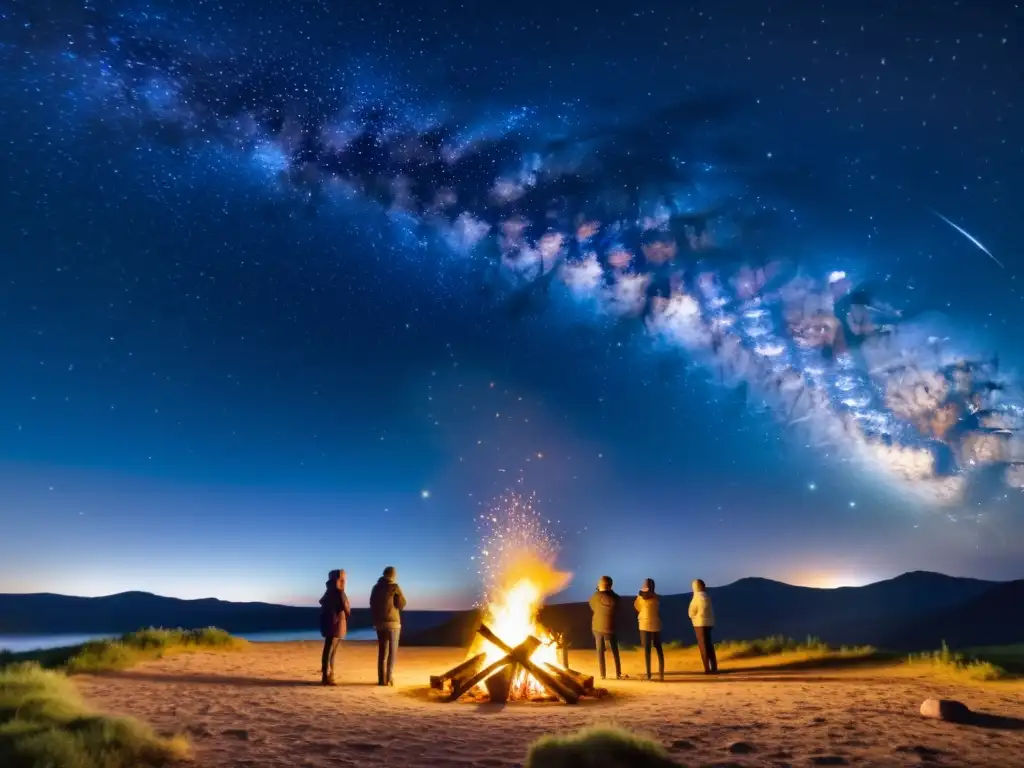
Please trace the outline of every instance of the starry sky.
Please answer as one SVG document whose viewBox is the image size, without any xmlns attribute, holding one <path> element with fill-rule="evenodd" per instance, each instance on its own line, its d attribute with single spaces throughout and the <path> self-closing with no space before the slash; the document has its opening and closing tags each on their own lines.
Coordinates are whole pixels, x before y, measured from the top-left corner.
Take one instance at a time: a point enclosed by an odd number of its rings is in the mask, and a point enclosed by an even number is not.
<svg viewBox="0 0 1024 768">
<path fill-rule="evenodd" d="M 514 189 L 519 214 L 536 229 L 553 197 L 565 202 L 563 220 L 608 222 L 661 196 L 694 213 L 720 243 L 707 269 L 723 274 L 780 257 L 819 274 L 842 269 L 912 316 L 918 332 L 999 356 L 1000 388 L 1018 390 L 1024 305 L 1021 200 L 1024 171 L 1024 8 L 1008 2 L 800 2 L 473 3 L 448 0 L 354 2 L 11 1 L 0 12 L 0 338 L 0 564 L 0 591 L 98 595 L 138 588 L 166 595 L 310 604 L 330 568 L 346 567 L 353 604 L 363 604 L 383 565 L 394 564 L 413 608 L 460 608 L 479 597 L 477 518 L 508 488 L 530 494 L 562 545 L 558 563 L 576 576 L 560 600 L 581 598 L 605 572 L 625 591 L 653 576 L 662 592 L 685 591 L 696 576 L 716 585 L 754 574 L 814 586 L 861 584 L 918 568 L 997 579 L 1024 577 L 1024 499 L 1019 486 L 934 500 L 904 493 L 835 443 L 807 437 L 760 399 L 754 379 L 723 387 L 700 355 L 653 339 L 642 321 L 597 322 L 585 303 L 501 281 L 454 243 L 468 220 L 504 226 L 495 190 Z M 447 159 L 430 165 L 418 159 L 429 144 Z"/>
</svg>

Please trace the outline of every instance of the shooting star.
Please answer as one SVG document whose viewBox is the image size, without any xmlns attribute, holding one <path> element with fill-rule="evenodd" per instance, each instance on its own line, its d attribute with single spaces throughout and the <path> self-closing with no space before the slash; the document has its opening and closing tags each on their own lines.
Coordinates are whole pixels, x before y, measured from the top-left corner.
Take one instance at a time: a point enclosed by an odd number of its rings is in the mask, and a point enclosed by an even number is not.
<svg viewBox="0 0 1024 768">
<path fill-rule="evenodd" d="M 980 241 L 968 232 L 940 213 L 933 209 L 933 213 L 968 239 L 977 247 L 992 259 L 996 264 L 1005 270 L 1005 267 Z"/>
</svg>

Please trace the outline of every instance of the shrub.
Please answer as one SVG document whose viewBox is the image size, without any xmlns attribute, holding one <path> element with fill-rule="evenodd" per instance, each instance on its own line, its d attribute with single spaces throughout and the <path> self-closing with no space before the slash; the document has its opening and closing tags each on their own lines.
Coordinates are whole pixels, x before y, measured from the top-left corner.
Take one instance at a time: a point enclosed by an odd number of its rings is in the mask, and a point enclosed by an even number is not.
<svg viewBox="0 0 1024 768">
<path fill-rule="evenodd" d="M 72 683 L 64 675 L 43 669 L 34 663 L 19 663 L 0 670 L 0 764 L 6 768 L 132 768 L 136 766 L 160 766 L 189 758 L 189 743 L 182 737 L 162 738 L 146 725 L 130 718 L 110 717 L 93 712 L 84 705 Z"/>
<path fill-rule="evenodd" d="M 746 641 L 735 641 L 716 644 L 716 648 L 720 651 L 728 654 L 733 658 L 750 658 L 796 652 L 811 653 L 827 653 L 833 650 L 828 645 L 817 638 L 809 636 L 802 642 L 780 635 L 777 635 L 759 639 Z"/>
<path fill-rule="evenodd" d="M 69 674 L 98 672 L 124 669 L 144 660 L 160 658 L 166 654 L 202 650 L 235 650 L 245 646 L 246 642 L 220 629 L 210 628 L 193 630 L 149 628 L 126 634 L 116 640 L 105 640 L 89 642 L 75 649 L 64 664 Z"/>
<path fill-rule="evenodd" d="M 167 654 L 203 650 L 235 650 L 243 648 L 247 645 L 246 641 L 234 637 L 222 630 L 214 628 L 192 630 L 151 628 L 125 634 L 115 639 L 93 641 L 74 646 L 19 653 L 0 652 L 0 669 L 13 664 L 29 661 L 38 663 L 42 668 L 66 670 L 69 674 L 82 673 L 93 673 L 127 668 L 141 661 L 159 658 Z"/>
<path fill-rule="evenodd" d="M 678 768 L 678 764 L 672 761 L 660 744 L 624 730 L 612 728 L 593 728 L 566 735 L 546 735 L 537 740 L 529 749 L 524 768 Z"/>
<path fill-rule="evenodd" d="M 1006 670 L 996 664 L 960 653 L 952 651 L 944 641 L 939 650 L 909 656 L 907 661 L 910 665 L 931 667 L 935 671 L 961 678 L 979 681 L 992 681 L 1004 679 L 1011 676 Z"/>
</svg>

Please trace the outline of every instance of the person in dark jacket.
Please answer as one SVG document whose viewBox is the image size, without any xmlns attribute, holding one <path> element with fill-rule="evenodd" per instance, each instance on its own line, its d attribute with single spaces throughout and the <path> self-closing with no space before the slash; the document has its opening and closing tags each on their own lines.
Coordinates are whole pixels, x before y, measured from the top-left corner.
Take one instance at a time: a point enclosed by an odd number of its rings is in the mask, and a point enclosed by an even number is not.
<svg viewBox="0 0 1024 768">
<path fill-rule="evenodd" d="M 399 640 L 401 625 L 401 611 L 405 609 L 407 603 L 400 587 L 396 582 L 396 572 L 395 567 L 389 566 L 384 569 L 382 576 L 371 590 L 370 607 L 378 642 L 378 686 L 393 686 L 393 673 Z"/>
<path fill-rule="evenodd" d="M 320 631 L 324 641 L 322 657 L 322 684 L 331 686 L 336 685 L 334 677 L 334 665 L 335 657 L 340 640 L 345 638 L 347 631 L 347 621 L 351 614 L 350 604 L 345 592 L 346 574 L 343 569 L 330 571 L 326 584 L 326 591 L 319 601 L 321 606 L 320 621 Z"/>
<path fill-rule="evenodd" d="M 612 589 L 612 579 L 608 576 L 602 576 L 597 585 L 597 590 L 590 599 L 589 604 L 593 614 L 592 623 L 592 629 L 595 639 L 600 677 L 606 679 L 605 647 L 610 648 L 614 663 L 616 679 L 621 679 L 621 667 L 615 620 L 619 597 Z"/>
<path fill-rule="evenodd" d="M 659 672 L 658 680 L 664 681 L 664 658 L 661 638 L 660 599 L 655 590 L 655 583 L 653 579 L 647 578 L 634 603 L 634 607 L 637 612 L 641 641 L 644 651 L 646 674 L 646 679 L 651 681 L 651 652 L 652 648 L 657 652 Z"/>
</svg>

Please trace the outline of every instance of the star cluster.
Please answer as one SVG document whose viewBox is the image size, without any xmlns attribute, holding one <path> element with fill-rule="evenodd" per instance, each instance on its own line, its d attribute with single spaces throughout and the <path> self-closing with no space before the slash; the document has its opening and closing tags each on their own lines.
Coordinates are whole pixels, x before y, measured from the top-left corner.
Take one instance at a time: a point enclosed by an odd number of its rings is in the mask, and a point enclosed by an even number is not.
<svg viewBox="0 0 1024 768">
<path fill-rule="evenodd" d="M 654 334 L 699 355 L 710 349 L 707 365 L 733 383 L 753 384 L 788 423 L 809 425 L 811 444 L 835 446 L 841 455 L 876 467 L 936 501 L 956 502 L 964 498 L 965 470 L 994 463 L 1006 465 L 1005 485 L 1024 488 L 1024 469 L 1016 462 L 1024 453 L 1013 439 L 1023 415 L 1017 394 L 996 398 L 1008 385 L 957 349 L 938 351 L 927 364 L 914 354 L 921 339 L 891 341 L 901 310 L 877 307 L 878 296 L 833 269 L 824 283 L 780 265 L 776 255 L 762 247 L 754 262 L 728 263 L 760 249 L 748 233 L 757 217 L 777 212 L 716 145 L 689 150 L 694 157 L 680 161 L 676 149 L 701 134 L 697 122 L 722 119 L 721 99 L 685 100 L 623 127 L 592 126 L 582 132 L 532 136 L 520 131 L 522 109 L 483 131 L 415 113 L 405 102 L 370 101 L 357 89 L 332 87 L 274 58 L 253 63 L 197 54 L 190 45 L 172 45 L 135 19 L 122 17 L 87 24 L 83 53 L 64 49 L 87 78 L 95 72 L 103 109 L 134 125 L 191 145 L 210 141 L 301 192 L 310 205 L 322 205 L 337 184 L 391 212 L 409 240 L 437 237 L 473 260 L 484 283 L 512 289 L 506 300 L 516 308 L 547 299 L 553 281 L 562 282 L 576 301 L 605 316 L 642 318 Z M 951 446 L 948 426 L 935 421 L 978 424 Z M 648 141 L 650 124 L 673 124 L 656 142 Z M 937 457 L 930 441 L 947 450 Z"/>
<path fill-rule="evenodd" d="M 67 2 L 11 3 L 1 19 L 8 213 L 0 246 L 20 265 L 6 276 L 3 308 L 10 332 L 11 455 L 61 464 L 84 462 L 92 435 L 103 434 L 118 469 L 216 478 L 230 471 L 209 458 L 238 456 L 237 466 L 286 466 L 317 483 L 361 462 L 416 464 L 397 496 L 377 495 L 367 505 L 390 516 L 438 515 L 453 493 L 474 505 L 523 478 L 549 502 L 596 493 L 608 465 L 655 464 L 694 499 L 699 459 L 681 451 L 679 431 L 700 436 L 693 452 L 714 455 L 724 474 L 697 504 L 707 520 L 729 520 L 738 505 L 722 489 L 747 485 L 768 456 L 795 456 L 790 491 L 868 518 L 880 488 L 962 521 L 1020 504 L 1024 475 L 1016 327 L 1022 311 L 1013 191 L 1021 184 L 1021 9 L 953 2 L 920 7 L 878 3 L 847 10 L 651 3 L 567 11 L 531 3 L 485 9 L 452 2 L 386 4 L 372 12 L 325 3 L 269 4 Z M 851 469 L 868 490 L 839 489 L 827 473 Z M 586 540 L 585 514 L 568 510 L 569 530 Z M 409 378 L 427 379 L 425 399 L 408 397 Z M 245 412 L 267 409 L 258 438 Z"/>
</svg>

